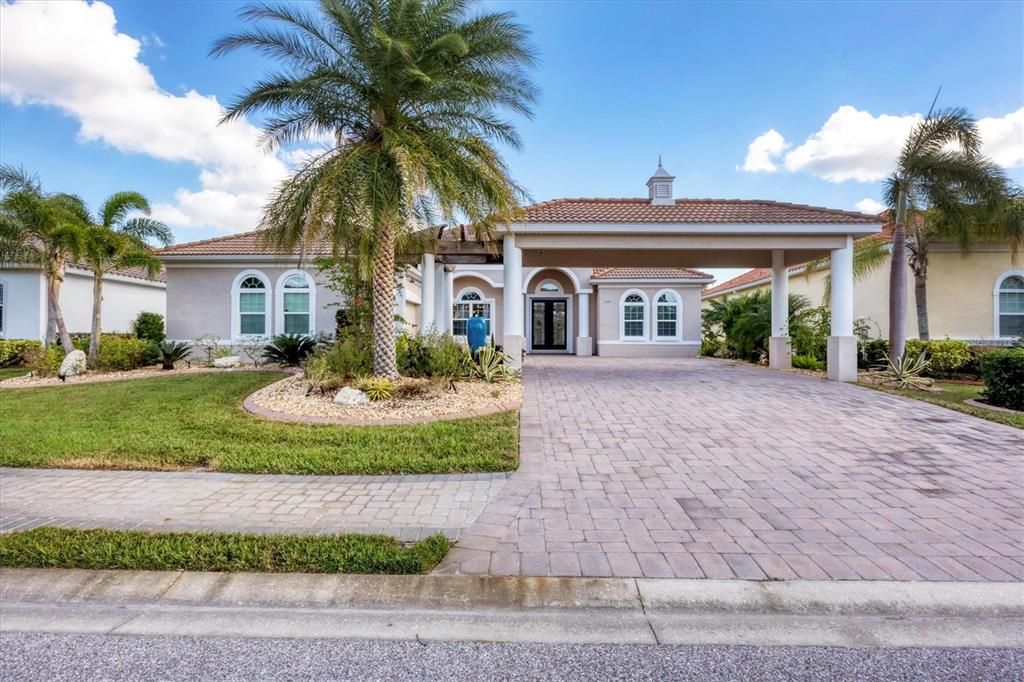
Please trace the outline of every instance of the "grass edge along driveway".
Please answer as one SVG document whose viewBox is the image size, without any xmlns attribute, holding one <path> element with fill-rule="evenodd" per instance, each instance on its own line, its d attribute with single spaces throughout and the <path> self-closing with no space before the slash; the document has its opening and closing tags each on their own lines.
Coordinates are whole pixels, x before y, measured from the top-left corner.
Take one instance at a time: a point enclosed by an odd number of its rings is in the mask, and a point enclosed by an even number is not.
<svg viewBox="0 0 1024 682">
<path fill-rule="evenodd" d="M 990 421 L 1018 428 L 1024 430 L 1024 413 L 1008 413 L 971 406 L 964 403 L 965 399 L 980 399 L 984 390 L 984 385 L 951 383 L 939 381 L 934 382 L 936 387 L 943 389 L 942 393 L 910 389 L 904 390 L 863 382 L 857 384 L 889 394 L 918 400 Z"/>
<path fill-rule="evenodd" d="M 240 572 L 403 574 L 426 574 L 442 560 L 451 545 L 443 535 L 435 535 L 405 546 L 395 538 L 381 535 L 352 534 L 330 535 L 260 535 L 235 533 L 122 531 L 40 527 L 31 530 L 0 534 L 0 567 Z"/>
<path fill-rule="evenodd" d="M 348 426 L 297 424 L 258 419 L 240 407 L 246 395 L 285 376 L 278 372 L 242 372 L 218 374 L 200 374 L 55 387 L 0 389 L 0 465 L 16 467 L 157 470 L 186 470 L 200 467 L 220 472 L 330 475 L 431 474 L 511 471 L 518 466 L 518 416 L 517 412 L 424 424 L 377 426 Z"/>
</svg>

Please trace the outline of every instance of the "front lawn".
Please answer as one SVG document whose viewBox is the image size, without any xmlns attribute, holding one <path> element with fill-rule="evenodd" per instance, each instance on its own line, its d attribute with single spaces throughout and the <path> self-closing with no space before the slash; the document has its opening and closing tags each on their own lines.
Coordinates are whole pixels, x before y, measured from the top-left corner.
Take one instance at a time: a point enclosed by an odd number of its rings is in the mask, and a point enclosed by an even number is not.
<svg viewBox="0 0 1024 682">
<path fill-rule="evenodd" d="M 14 377 L 27 374 L 30 370 L 25 367 L 8 367 L 6 368 L 0 368 L 0 381 Z"/>
<path fill-rule="evenodd" d="M 941 393 L 916 390 L 903 390 L 864 383 L 860 384 L 888 393 L 916 399 L 945 407 L 960 412 L 984 419 L 1024 429 L 1024 414 L 1005 413 L 966 405 L 963 400 L 972 399 L 980 399 L 985 386 L 964 384 L 936 382 L 935 387 L 943 389 Z"/>
<path fill-rule="evenodd" d="M 450 542 L 445 536 L 435 535 L 407 547 L 391 536 L 349 534 L 332 536 L 260 535 L 202 532 L 198 533 L 90 530 L 43 527 L 21 532 L 0 534 L 0 567 L 150 570 L 293 572 L 311 573 L 412 574 L 427 573 L 437 565 L 449 550 Z"/>
<path fill-rule="evenodd" d="M 367 474 L 487 472 L 514 470 L 518 464 L 518 413 L 510 412 L 484 417 L 415 425 L 363 427 L 282 423 L 259 419 L 244 412 L 240 405 L 248 394 L 284 376 L 274 372 L 218 373 L 41 388 L 0 389 L 0 466 L 175 470 L 201 467 L 224 472 L 321 474 Z"/>
</svg>

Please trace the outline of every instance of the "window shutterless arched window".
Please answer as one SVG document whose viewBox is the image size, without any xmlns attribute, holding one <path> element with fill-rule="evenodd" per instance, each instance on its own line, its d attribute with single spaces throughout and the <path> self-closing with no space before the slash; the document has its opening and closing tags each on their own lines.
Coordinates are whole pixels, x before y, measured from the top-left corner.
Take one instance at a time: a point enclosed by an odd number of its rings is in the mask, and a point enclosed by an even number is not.
<svg viewBox="0 0 1024 682">
<path fill-rule="evenodd" d="M 492 301 L 483 298 L 482 294 L 474 289 L 467 289 L 460 294 L 452 310 L 452 336 L 466 336 L 468 321 L 471 317 L 479 315 L 486 321 L 486 334 L 490 336 L 492 329 Z"/>
<path fill-rule="evenodd" d="M 287 277 L 283 284 L 282 303 L 283 324 L 282 331 L 286 334 L 300 334 L 305 335 L 311 333 L 311 314 L 310 297 L 311 287 L 305 276 L 296 274 Z"/>
<path fill-rule="evenodd" d="M 673 291 L 658 292 L 655 301 L 655 340 L 661 340 L 678 339 L 680 335 L 680 297 Z"/>
<path fill-rule="evenodd" d="M 646 338 L 646 314 L 647 302 L 643 295 L 637 292 L 627 292 L 621 302 L 621 336 L 623 340 L 641 340 Z"/>
<path fill-rule="evenodd" d="M 996 296 L 997 332 L 999 337 L 1017 337 L 1024 333 L 1024 275 L 1010 274 L 1003 276 L 997 283 Z"/>
<path fill-rule="evenodd" d="M 242 335 L 265 335 L 269 332 L 266 327 L 267 297 L 267 288 L 265 282 L 256 276 L 252 275 L 242 280 L 239 286 L 238 300 L 239 322 L 239 330 Z"/>
</svg>

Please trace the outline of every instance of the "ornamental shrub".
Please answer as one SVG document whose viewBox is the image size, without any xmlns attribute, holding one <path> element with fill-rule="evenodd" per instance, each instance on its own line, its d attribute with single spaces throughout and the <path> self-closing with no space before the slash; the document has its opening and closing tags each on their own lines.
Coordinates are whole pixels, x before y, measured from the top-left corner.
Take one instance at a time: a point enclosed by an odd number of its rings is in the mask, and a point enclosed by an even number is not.
<svg viewBox="0 0 1024 682">
<path fill-rule="evenodd" d="M 812 355 L 794 355 L 792 358 L 792 366 L 797 369 L 814 370 L 821 370 L 825 368 L 825 363 Z"/>
<path fill-rule="evenodd" d="M 907 340 L 906 349 L 913 356 L 919 355 L 923 351 L 928 355 L 929 365 L 925 375 L 935 378 L 952 378 L 963 375 L 964 368 L 972 361 L 971 345 L 966 341 L 949 339 L 924 341 L 917 339 Z"/>
<path fill-rule="evenodd" d="M 31 371 L 40 376 L 55 376 L 58 372 L 66 354 L 63 349 L 57 344 L 46 347 L 41 347 L 37 350 L 33 351 L 27 360 L 27 365 Z"/>
<path fill-rule="evenodd" d="M 859 369 L 883 368 L 887 366 L 887 361 L 889 345 L 887 339 L 865 339 L 858 342 L 858 365 Z"/>
<path fill-rule="evenodd" d="M 450 334 L 441 334 L 431 341 L 428 368 L 429 377 L 446 378 L 453 378 L 462 375 L 468 356 L 468 349 Z"/>
<path fill-rule="evenodd" d="M 96 363 L 97 368 L 104 371 L 126 371 L 138 368 L 143 365 L 143 359 L 150 344 L 142 339 L 103 335 L 101 338 L 99 351 Z"/>
<path fill-rule="evenodd" d="M 298 366 L 317 349 L 317 342 L 314 338 L 307 335 L 293 334 L 282 334 L 273 338 L 263 349 L 263 357 L 266 361 L 288 366 Z"/>
<path fill-rule="evenodd" d="M 306 378 L 316 385 L 327 385 L 340 380 L 369 374 L 373 368 L 372 341 L 368 335 L 349 329 L 334 344 L 320 348 L 307 361 L 305 373 Z"/>
<path fill-rule="evenodd" d="M 980 357 L 980 361 L 982 377 L 986 386 L 984 394 L 985 400 L 991 404 L 1015 410 L 1024 411 L 1024 347 L 1009 348 L 994 350 Z"/>
<path fill-rule="evenodd" d="M 166 338 L 164 321 L 164 317 L 158 313 L 150 312 L 140 312 L 132 325 L 132 330 L 135 337 L 155 344 L 160 344 Z"/>
<path fill-rule="evenodd" d="M 29 363 L 42 349 L 42 344 L 39 340 L 21 339 L 0 339 L 0 367 L 14 366 Z"/>
</svg>

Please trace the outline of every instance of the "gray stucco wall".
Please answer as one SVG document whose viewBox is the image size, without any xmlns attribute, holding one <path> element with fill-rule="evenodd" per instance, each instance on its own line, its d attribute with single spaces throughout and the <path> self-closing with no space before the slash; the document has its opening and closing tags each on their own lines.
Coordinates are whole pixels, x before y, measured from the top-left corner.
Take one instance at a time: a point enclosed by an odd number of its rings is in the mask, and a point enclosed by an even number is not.
<svg viewBox="0 0 1024 682">
<path fill-rule="evenodd" d="M 660 283 L 633 286 L 596 283 L 597 333 L 596 343 L 598 355 L 612 357 L 692 357 L 698 354 L 700 337 L 701 285 Z M 642 341 L 623 342 L 620 338 L 620 299 L 629 290 L 640 290 L 648 299 L 647 320 L 648 339 Z M 664 289 L 674 291 L 680 298 L 681 342 L 653 340 L 652 328 L 654 315 L 655 296 Z"/>
<path fill-rule="evenodd" d="M 269 335 L 279 334 L 276 310 L 280 300 L 276 287 L 279 277 L 288 270 L 294 269 L 294 265 L 281 265 L 236 262 L 223 265 L 186 266 L 170 265 L 167 269 L 167 338 L 185 340 L 212 333 L 227 341 L 232 338 L 232 287 L 236 277 L 243 271 L 256 270 L 264 274 L 272 286 L 267 299 L 271 309 Z M 302 268 L 317 281 L 315 304 L 315 331 L 331 334 L 335 331 L 335 314 L 341 297 L 325 287 L 315 267 Z"/>
</svg>

